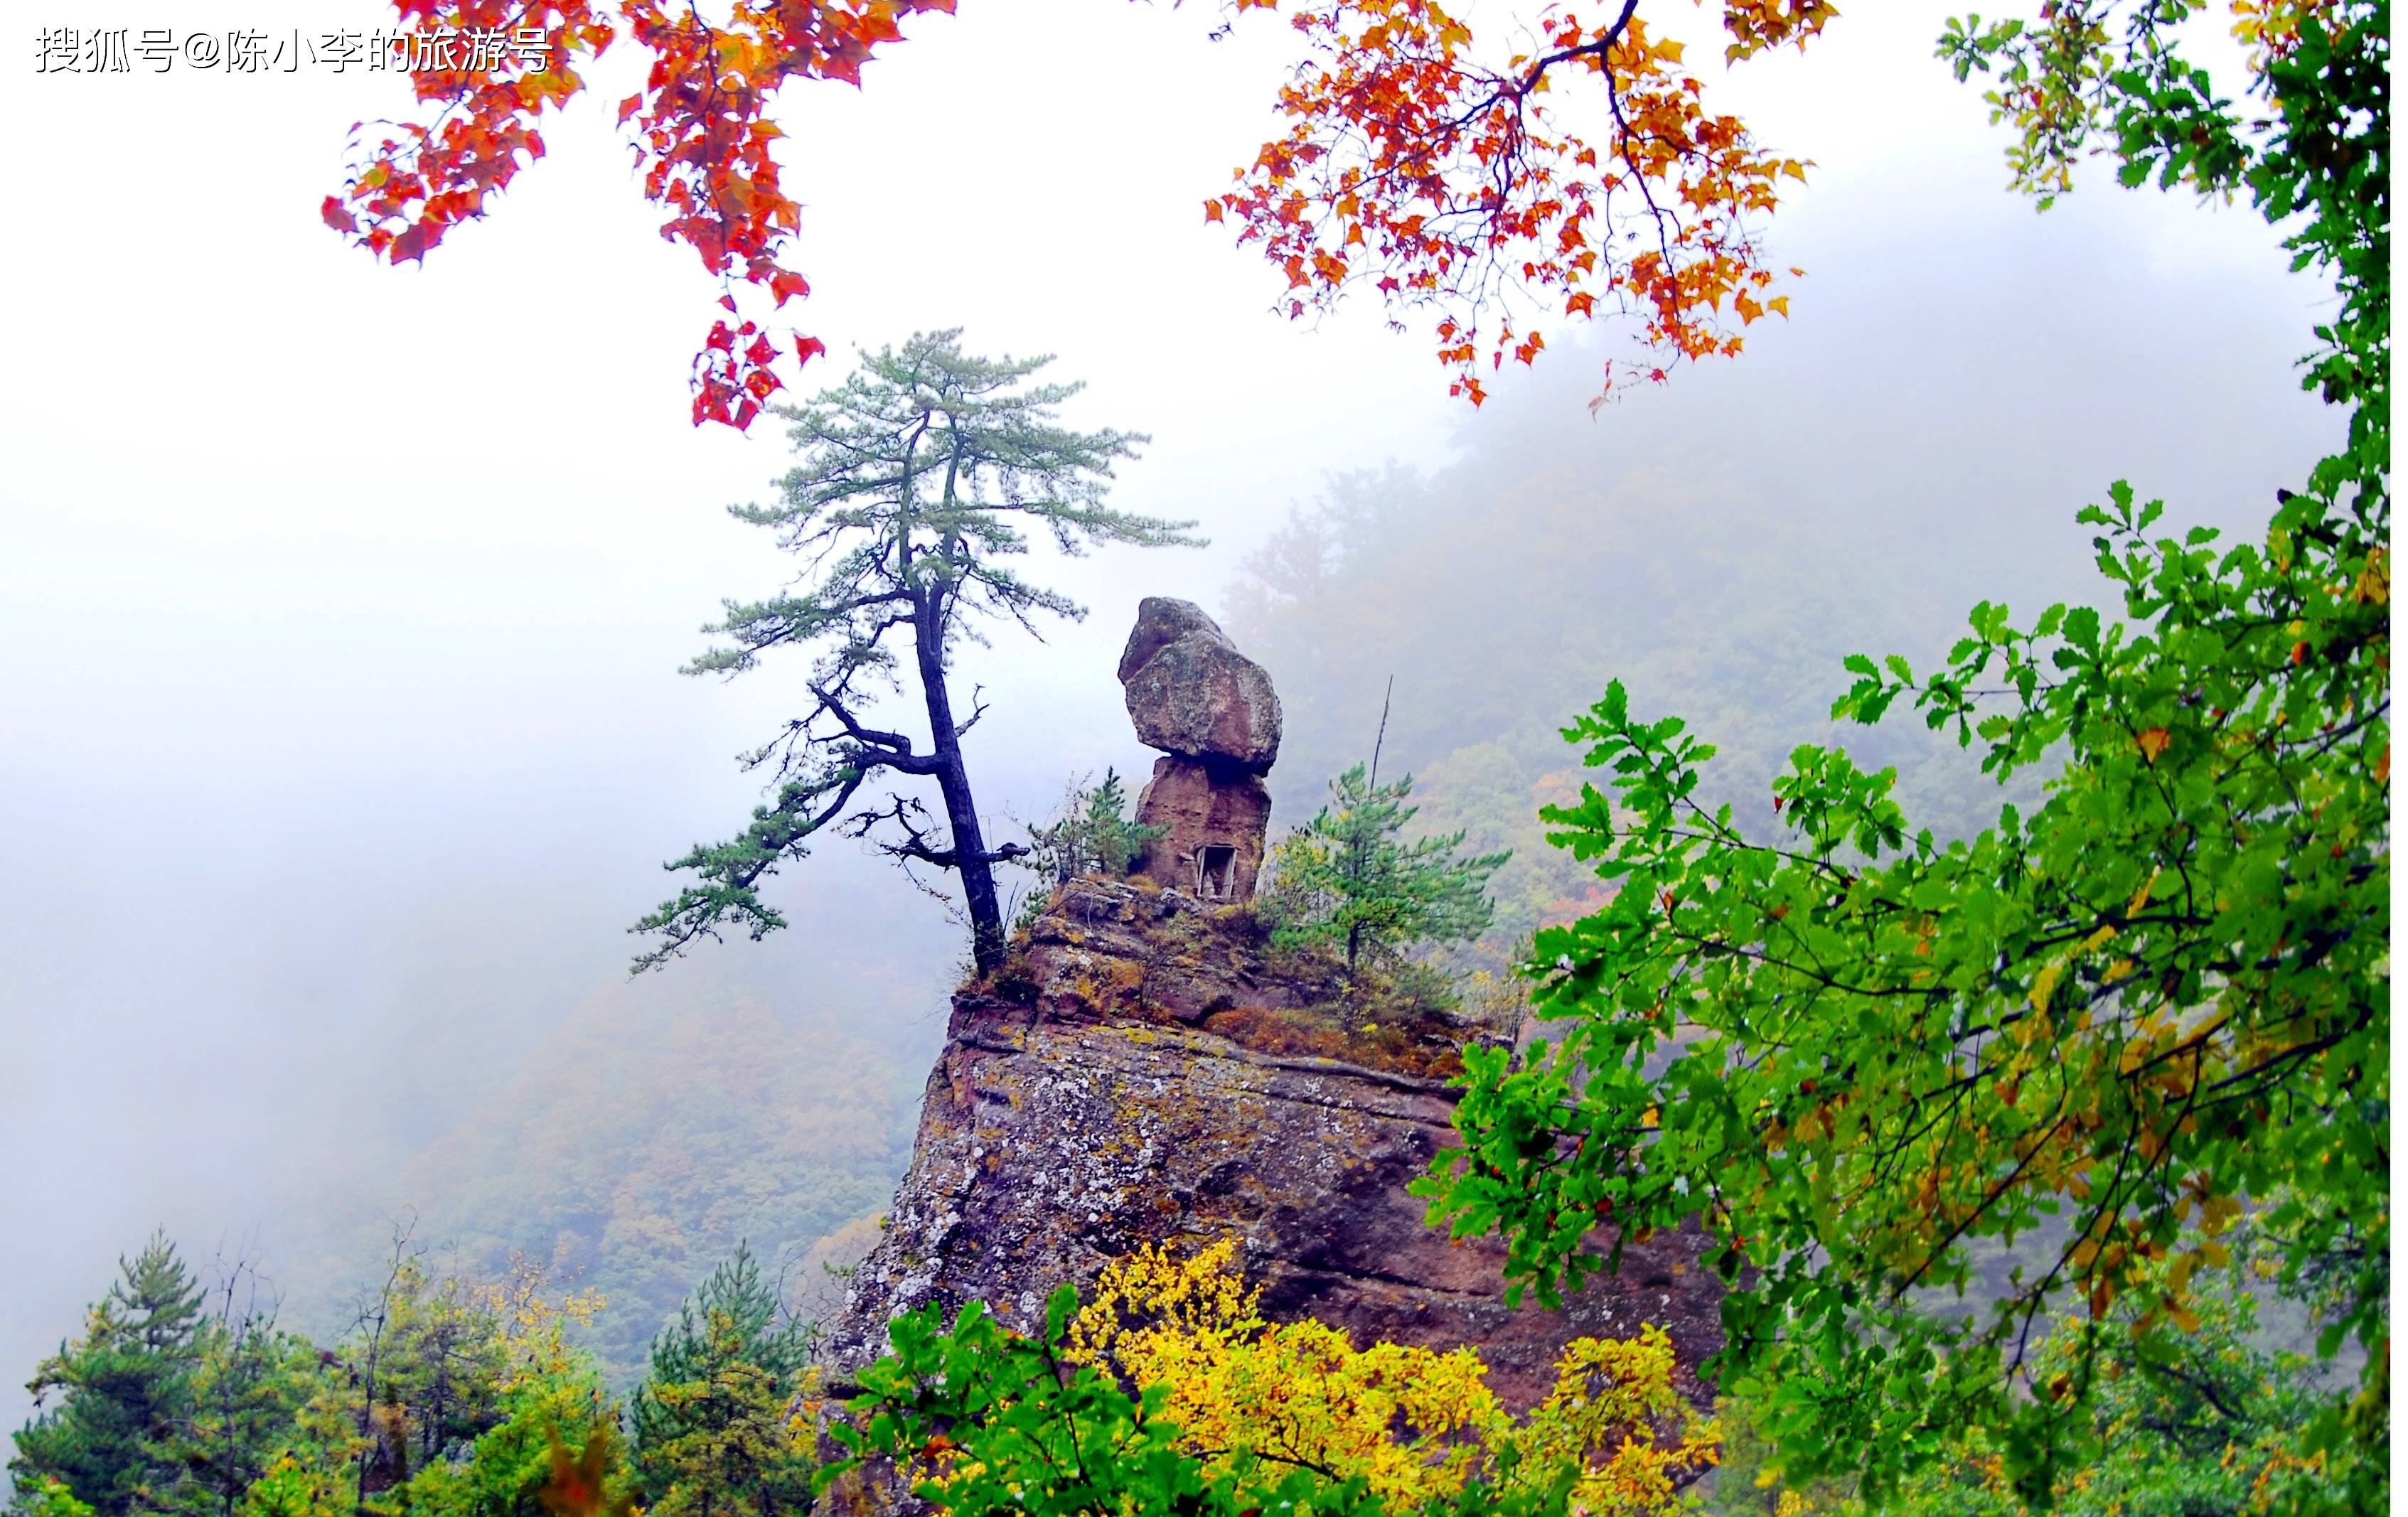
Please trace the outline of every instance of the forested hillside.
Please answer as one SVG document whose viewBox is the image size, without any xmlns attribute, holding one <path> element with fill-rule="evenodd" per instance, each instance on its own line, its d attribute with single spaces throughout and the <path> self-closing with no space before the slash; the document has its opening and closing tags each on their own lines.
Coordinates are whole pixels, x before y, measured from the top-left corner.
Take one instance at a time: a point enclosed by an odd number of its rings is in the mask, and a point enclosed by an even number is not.
<svg viewBox="0 0 2408 1517">
<path fill-rule="evenodd" d="M 1473 446 L 1454 465 L 1428 476 L 1397 466 L 1340 474 L 1252 556 L 1229 596 L 1232 632 L 1279 674 L 1289 736 L 1273 789 L 1283 822 L 1310 814 L 1326 779 L 1369 757 L 1387 708 L 1383 770 L 1412 773 L 1426 830 L 1466 830 L 1472 849 L 1513 851 L 1494 886 L 1500 911 L 1481 956 L 1495 963 L 1540 924 L 1595 908 L 1601 884 L 1590 868 L 1545 843 L 1538 808 L 1575 800 L 1591 773 L 1560 730 L 1619 678 L 1641 710 L 1681 714 L 1717 751 L 1711 794 L 1756 828 L 1773 822 L 1770 783 L 1798 742 L 1842 740 L 1870 766 L 1898 766 L 1900 794 L 1917 814 L 1968 834 L 1994 818 L 2002 794 L 1953 742 L 1901 723 L 1868 731 L 1831 719 L 1848 653 L 1901 651 L 1926 660 L 1948 644 L 1971 603 L 2000 580 L 1996 561 L 1937 550 L 1907 522 L 1848 519 L 1794 495 L 1778 477 L 1725 463 L 1693 433 L 1653 434 L 1642 423 L 1541 451 L 1505 439 Z M 1998 481 L 1974 479 L 1953 508 L 1985 509 L 2022 527 L 2032 544 L 2005 574 L 2033 595 L 2066 593 L 2090 573 L 2066 508 L 2039 506 Z M 1870 458 L 1857 481 L 1869 496 L 1911 488 L 1914 459 Z M 1606 447 L 1644 437 L 1635 461 Z M 1736 380 L 1770 400 L 1780 382 Z"/>
<path fill-rule="evenodd" d="M 679 1008 L 666 1017 L 620 1002 L 561 1031 L 538 1052 L 493 1108 L 410 1160 L 396 1177 L 398 1192 L 423 1206 L 423 1225 L 481 1261 L 522 1252 L 608 1298 L 593 1325 L 590 1344 L 614 1376 L 637 1369 L 655 1331 L 702 1276 L 741 1240 L 797 1281 L 810 1245 L 882 1209 L 908 1157 L 912 1118 L 924 1072 L 832 1016 L 738 994 Z"/>
</svg>

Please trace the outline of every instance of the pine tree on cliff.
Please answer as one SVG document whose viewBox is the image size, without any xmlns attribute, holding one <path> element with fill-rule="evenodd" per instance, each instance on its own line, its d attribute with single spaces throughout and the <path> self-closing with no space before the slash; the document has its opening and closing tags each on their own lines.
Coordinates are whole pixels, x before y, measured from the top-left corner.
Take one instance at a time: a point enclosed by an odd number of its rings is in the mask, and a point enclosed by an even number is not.
<svg viewBox="0 0 2408 1517">
<path fill-rule="evenodd" d="M 1275 884 L 1264 906 L 1278 942 L 1341 946 L 1351 974 L 1366 953 L 1393 954 L 1419 944 L 1476 939 L 1489 926 L 1495 910 L 1485 892 L 1489 877 L 1511 857 L 1505 852 L 1457 858 L 1465 831 L 1406 842 L 1401 834 L 1419 809 L 1404 804 L 1412 790 L 1411 776 L 1383 786 L 1358 763 L 1331 782 L 1331 801 L 1281 842 L 1274 854 Z"/>
<path fill-rule="evenodd" d="M 28 1387 L 41 1411 L 17 1433 L 9 1470 L 22 1490 L 55 1480 L 103 1517 L 162 1510 L 175 1499 L 185 1464 L 180 1441 L 193 1404 L 192 1383 L 203 1323 L 203 1291 L 162 1232 L 133 1261 L 120 1260 L 121 1278 L 91 1312 L 86 1334 L 41 1363 Z M 54 1392 L 62 1396 L 55 1405 L 44 1406 Z"/>
<path fill-rule="evenodd" d="M 725 620 L 707 630 L 730 639 L 689 664 L 687 673 L 737 675 L 779 647 L 813 648 L 801 712 L 745 762 L 771 772 L 775 796 L 733 840 L 697 847 L 668 866 L 696 878 L 635 928 L 660 940 L 635 961 L 639 972 L 733 926 L 756 938 L 785 922 L 757 893 L 763 880 L 824 831 L 867 840 L 909 869 L 916 863 L 958 873 L 979 971 L 999 964 L 1005 940 L 993 866 L 1023 852 L 1021 844 L 987 845 L 961 743 L 985 706 L 957 715 L 946 678 L 961 640 L 982 640 L 979 620 L 1007 620 L 1034 634 L 1038 615 L 1079 618 L 1084 609 L 1062 594 L 1027 581 L 1010 565 L 1041 531 L 1068 556 L 1097 544 L 1196 545 L 1190 522 L 1125 513 L 1103 504 L 1114 460 L 1134 457 L 1141 435 L 1066 430 L 1054 417 L 1077 384 L 1023 384 L 1049 358 L 986 360 L 963 352 L 956 331 L 939 331 L 863 357 L 853 376 L 804 408 L 784 409 L 801 463 L 783 478 L 776 504 L 730 508 L 738 519 L 769 528 L 806 566 L 796 585 L 764 601 L 725 603 Z M 929 740 L 877 724 L 880 699 L 916 690 Z M 893 782 L 933 780 L 943 814 L 939 824 L 922 799 Z"/>
</svg>

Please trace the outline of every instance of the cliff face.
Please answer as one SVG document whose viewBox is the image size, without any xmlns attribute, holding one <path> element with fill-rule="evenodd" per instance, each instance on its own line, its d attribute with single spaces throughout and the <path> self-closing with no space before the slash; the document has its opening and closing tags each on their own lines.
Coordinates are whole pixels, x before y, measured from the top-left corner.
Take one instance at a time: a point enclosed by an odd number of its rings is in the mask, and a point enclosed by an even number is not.
<svg viewBox="0 0 2408 1517">
<path fill-rule="evenodd" d="M 936 1300 L 950 1312 L 975 1297 L 1024 1331 L 1041 1327 L 1043 1299 L 1061 1282 L 1086 1285 L 1106 1262 L 1148 1242 L 1240 1238 L 1244 1267 L 1274 1321 L 1313 1317 L 1369 1340 L 1481 1350 L 1498 1395 L 1518 1407 L 1539 1398 L 1562 1344 L 1577 1335 L 1627 1336 L 1654 1322 L 1670 1333 L 1691 1394 L 1704 1395 L 1693 1368 L 1719 1344 L 1719 1288 L 1687 1233 L 1627 1246 L 1619 1276 L 1596 1280 L 1562 1312 L 1502 1302 L 1502 1246 L 1492 1238 L 1450 1244 L 1404 1188 L 1450 1139 L 1453 1094 L 1444 1084 L 1472 1027 L 1342 1007 L 1332 966 L 1284 959 L 1266 947 L 1250 913 L 1140 881 L 1082 880 L 1063 889 L 1006 972 L 956 996 L 947 1046 L 928 1083 L 914 1156 L 881 1242 L 859 1269 L 829 1345 L 838 1376 L 882 1352 L 891 1315 Z"/>
</svg>

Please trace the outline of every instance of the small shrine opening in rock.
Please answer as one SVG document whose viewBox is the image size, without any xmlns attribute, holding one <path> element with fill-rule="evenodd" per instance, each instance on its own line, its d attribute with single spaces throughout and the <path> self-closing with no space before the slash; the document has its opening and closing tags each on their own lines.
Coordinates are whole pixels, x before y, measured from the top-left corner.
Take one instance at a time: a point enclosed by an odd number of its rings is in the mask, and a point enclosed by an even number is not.
<svg viewBox="0 0 2408 1517">
<path fill-rule="evenodd" d="M 1213 621 L 1193 602 L 1147 596 L 1118 665 L 1126 705 L 1140 741 L 1164 752 L 1140 796 L 1137 823 L 1163 830 L 1135 867 L 1139 875 L 1211 901 L 1241 901 L 1253 897 L 1264 857 L 1270 800 L 1262 780 L 1276 759 L 1281 735 L 1281 708 L 1268 673 L 1240 652 Z"/>
<path fill-rule="evenodd" d="M 1231 896 L 1237 848 L 1231 844 L 1208 844 L 1201 849 L 1197 894 L 1209 899 L 1226 899 Z"/>
</svg>

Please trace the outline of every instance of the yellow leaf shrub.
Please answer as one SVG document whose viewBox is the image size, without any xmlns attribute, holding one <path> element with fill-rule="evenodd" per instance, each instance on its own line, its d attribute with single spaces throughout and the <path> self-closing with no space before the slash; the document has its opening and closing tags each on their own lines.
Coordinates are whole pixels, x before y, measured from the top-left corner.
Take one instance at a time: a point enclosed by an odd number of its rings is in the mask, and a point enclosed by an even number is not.
<svg viewBox="0 0 2408 1517">
<path fill-rule="evenodd" d="M 1721 1434 L 1672 1388 L 1672 1350 L 1662 1329 L 1647 1325 L 1635 1339 L 1579 1338 L 1565 1348 L 1552 1393 L 1524 1419 L 1510 1414 L 1485 1383 L 1486 1367 L 1471 1348 L 1444 1352 L 1386 1342 L 1357 1350 L 1345 1333 L 1313 1321 L 1270 1325 L 1260 1317 L 1257 1294 L 1234 1270 L 1235 1242 L 1224 1239 L 1183 1258 L 1153 1245 L 1107 1267 L 1066 1336 L 1067 1357 L 1110 1370 L 1132 1385 L 1166 1387 L 1164 1415 L 1180 1427 L 1189 1451 L 1217 1467 L 1242 1453 L 1316 1469 L 1338 1480 L 1360 1475 L 1379 1496 L 1411 1505 L 1456 1494 L 1473 1478 L 1507 1484 L 1545 1484 L 1576 1467 L 1571 1509 L 1584 1517 L 1633 1517 L 1676 1510 L 1688 1504 L 1681 1490 L 1717 1461 Z"/>
</svg>

